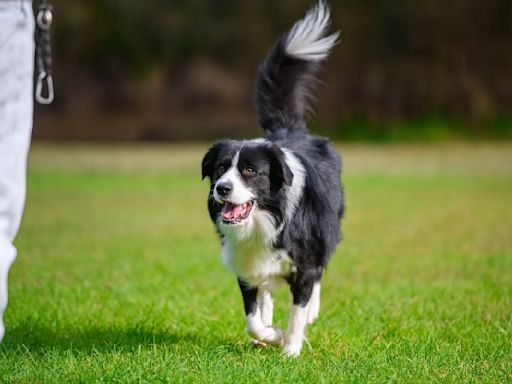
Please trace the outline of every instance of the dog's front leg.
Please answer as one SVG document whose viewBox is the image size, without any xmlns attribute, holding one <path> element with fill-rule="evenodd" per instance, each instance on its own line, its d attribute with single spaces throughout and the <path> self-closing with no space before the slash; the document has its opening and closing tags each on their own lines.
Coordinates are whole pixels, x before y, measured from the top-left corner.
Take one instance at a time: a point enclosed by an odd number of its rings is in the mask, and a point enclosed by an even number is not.
<svg viewBox="0 0 512 384">
<path fill-rule="evenodd" d="M 308 307 L 307 324 L 313 324 L 316 320 L 318 318 L 320 307 L 320 292 L 321 288 L 320 281 L 319 281 L 314 284 L 314 285 L 311 298 L 309 302 Z"/>
<path fill-rule="evenodd" d="M 261 316 L 263 324 L 267 327 L 272 326 L 273 320 L 273 301 L 271 293 L 269 290 L 260 288 L 258 291 L 258 304 L 260 308 Z"/>
<path fill-rule="evenodd" d="M 253 287 L 248 286 L 245 282 L 238 278 L 240 288 L 243 298 L 246 317 L 246 328 L 249 335 L 260 342 L 273 345 L 282 345 L 283 341 L 283 335 L 281 330 L 270 326 L 266 326 L 263 322 L 260 307 L 258 304 L 258 289 Z"/>
<path fill-rule="evenodd" d="M 294 357 L 299 356 L 301 351 L 305 336 L 305 332 L 308 319 L 308 309 L 312 296 L 315 279 L 311 277 L 303 275 L 299 275 L 290 281 L 290 286 L 292 293 L 292 303 L 287 330 L 284 337 L 283 354 L 287 356 Z"/>
</svg>

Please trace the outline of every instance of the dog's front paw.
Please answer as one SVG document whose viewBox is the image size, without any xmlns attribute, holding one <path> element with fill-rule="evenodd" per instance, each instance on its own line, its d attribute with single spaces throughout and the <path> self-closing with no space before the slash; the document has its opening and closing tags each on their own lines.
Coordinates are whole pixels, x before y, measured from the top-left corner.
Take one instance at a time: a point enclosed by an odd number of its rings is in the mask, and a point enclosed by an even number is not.
<svg viewBox="0 0 512 384">
<path fill-rule="evenodd" d="M 286 357 L 295 358 L 299 356 L 301 352 L 302 345 L 299 343 L 289 343 L 285 342 L 283 346 L 282 355 Z"/>
<path fill-rule="evenodd" d="M 256 339 L 251 339 L 251 343 L 254 347 L 265 348 L 269 345 L 265 343 Z"/>
<path fill-rule="evenodd" d="M 256 330 L 249 330 L 249 335 L 260 342 L 267 344 L 270 344 L 276 346 L 281 346 L 283 343 L 283 333 L 281 329 L 272 327 L 266 327 Z"/>
<path fill-rule="evenodd" d="M 262 337 L 260 341 L 276 346 L 281 346 L 283 343 L 283 333 L 281 329 L 273 327 L 265 327 Z"/>
<path fill-rule="evenodd" d="M 303 335 L 295 333 L 289 331 L 284 335 L 284 340 L 282 354 L 287 357 L 291 357 L 292 358 L 297 357 L 300 355 L 303 343 Z"/>
</svg>

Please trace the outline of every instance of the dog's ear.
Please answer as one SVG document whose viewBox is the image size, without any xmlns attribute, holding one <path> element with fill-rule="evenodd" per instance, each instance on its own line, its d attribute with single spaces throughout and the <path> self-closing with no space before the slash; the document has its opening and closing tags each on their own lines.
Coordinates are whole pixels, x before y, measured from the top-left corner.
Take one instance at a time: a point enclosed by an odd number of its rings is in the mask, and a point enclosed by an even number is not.
<svg viewBox="0 0 512 384">
<path fill-rule="evenodd" d="M 270 170 L 269 174 L 271 191 L 273 192 L 277 192 L 285 185 L 291 186 L 294 176 L 290 168 L 286 162 L 286 158 L 283 150 L 273 143 L 269 148 Z"/>
<path fill-rule="evenodd" d="M 202 179 L 208 177 L 211 179 L 215 170 L 215 165 L 218 159 L 220 152 L 228 145 L 226 141 L 221 141 L 216 143 L 208 150 L 203 159 L 202 164 Z"/>
</svg>

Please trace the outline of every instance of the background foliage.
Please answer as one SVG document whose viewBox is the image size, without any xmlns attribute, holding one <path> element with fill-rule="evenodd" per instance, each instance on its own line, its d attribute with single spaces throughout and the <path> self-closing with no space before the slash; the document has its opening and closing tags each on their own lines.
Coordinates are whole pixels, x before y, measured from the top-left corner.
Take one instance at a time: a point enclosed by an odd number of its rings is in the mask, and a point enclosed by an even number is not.
<svg viewBox="0 0 512 384">
<path fill-rule="evenodd" d="M 252 82 L 257 66 L 274 40 L 304 14 L 313 1 L 307 0 L 195 0 L 181 1 L 151 0 L 93 0 L 77 2 L 53 0 L 55 11 L 55 31 L 57 99 L 55 106 L 38 109 L 35 134 L 39 138 L 136 140 L 143 139 L 209 138 L 224 135 L 245 136 L 259 134 L 252 107 Z M 318 131 L 340 138 L 441 138 L 457 136 L 511 137 L 512 131 L 509 115 L 512 110 L 512 3 L 508 0 L 451 0 L 443 1 L 347 0 L 330 2 L 333 10 L 333 28 L 342 30 L 342 40 L 325 66 L 314 127 Z"/>
</svg>

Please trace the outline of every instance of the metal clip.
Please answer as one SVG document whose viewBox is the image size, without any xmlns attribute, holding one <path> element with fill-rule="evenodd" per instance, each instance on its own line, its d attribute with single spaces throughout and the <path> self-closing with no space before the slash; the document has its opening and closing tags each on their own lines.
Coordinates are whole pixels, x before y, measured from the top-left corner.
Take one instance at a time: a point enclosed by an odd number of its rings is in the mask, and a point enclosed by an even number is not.
<svg viewBox="0 0 512 384">
<path fill-rule="evenodd" d="M 51 104 L 54 99 L 54 92 L 53 79 L 51 75 L 47 75 L 47 73 L 43 71 L 40 74 L 37 79 L 36 89 L 35 96 L 37 102 L 41 104 Z M 43 95 L 43 82 L 46 78 L 46 82 L 48 94 L 46 98 Z"/>
<path fill-rule="evenodd" d="M 53 18 L 53 15 L 51 9 L 47 8 L 40 8 L 39 12 L 37 14 L 36 18 L 36 22 L 38 26 L 41 30 L 49 30 L 51 26 Z"/>
</svg>

